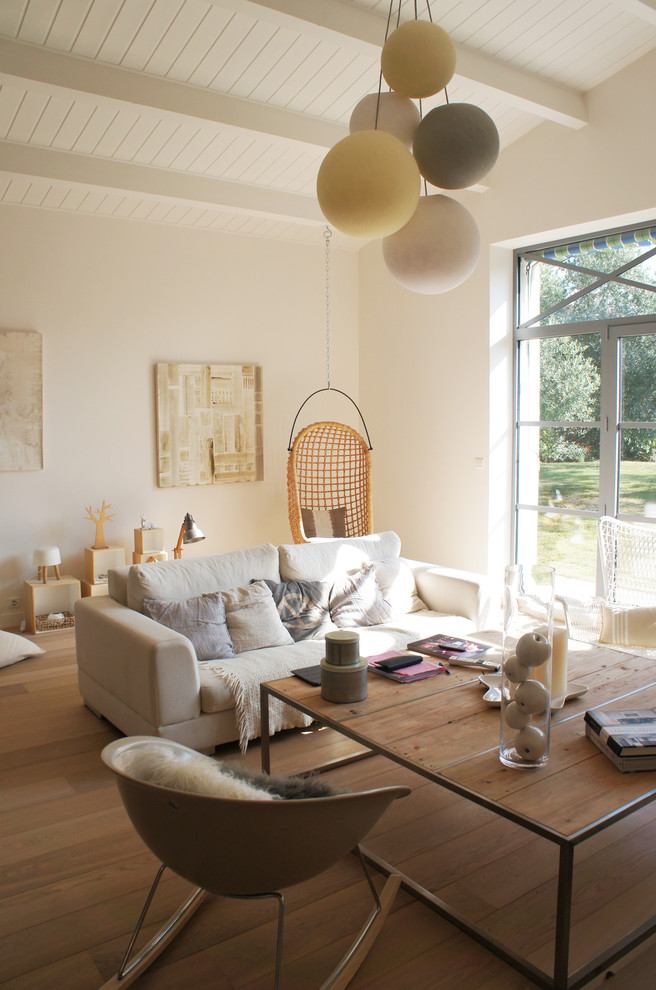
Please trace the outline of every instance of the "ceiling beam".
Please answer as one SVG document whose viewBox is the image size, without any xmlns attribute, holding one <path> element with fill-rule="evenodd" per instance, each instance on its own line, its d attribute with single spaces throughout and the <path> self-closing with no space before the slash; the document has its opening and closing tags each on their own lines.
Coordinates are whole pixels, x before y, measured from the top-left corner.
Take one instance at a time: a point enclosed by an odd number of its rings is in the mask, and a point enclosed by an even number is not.
<svg viewBox="0 0 656 990">
<path fill-rule="evenodd" d="M 162 114 L 181 115 L 215 123 L 223 126 L 250 130 L 285 140 L 328 149 L 348 133 L 347 127 L 279 108 L 272 107 L 198 87 L 95 61 L 0 37 L 0 81 L 23 80 L 33 88 L 38 87 L 50 91 L 53 86 L 65 91 L 74 99 L 84 93 L 100 100 L 129 104 L 156 110 Z"/>
<path fill-rule="evenodd" d="M 77 154 L 4 141 L 0 141 L 0 171 L 20 175 L 24 175 L 170 199 L 191 204 L 220 207 L 235 212 L 256 216 L 315 224 L 325 226 L 325 221 L 315 198 L 212 178 Z"/>
<path fill-rule="evenodd" d="M 652 25 L 656 25 L 656 0 L 614 0 L 615 4 L 624 9 L 636 17 Z"/>
<path fill-rule="evenodd" d="M 588 123 L 587 110 L 583 95 L 577 91 L 560 86 L 538 76 L 456 44 L 456 76 L 477 84 L 511 104 L 539 117 L 572 128 L 581 128 Z M 384 41 L 387 19 L 341 0 L 210 0 L 214 5 L 229 9 L 237 9 L 252 16 L 293 27 L 293 22 L 305 24 L 304 30 L 318 30 L 324 39 L 343 45 L 347 44 L 364 53 L 378 57 Z M 617 0 L 626 4 L 633 3 L 656 4 L 656 0 Z"/>
</svg>

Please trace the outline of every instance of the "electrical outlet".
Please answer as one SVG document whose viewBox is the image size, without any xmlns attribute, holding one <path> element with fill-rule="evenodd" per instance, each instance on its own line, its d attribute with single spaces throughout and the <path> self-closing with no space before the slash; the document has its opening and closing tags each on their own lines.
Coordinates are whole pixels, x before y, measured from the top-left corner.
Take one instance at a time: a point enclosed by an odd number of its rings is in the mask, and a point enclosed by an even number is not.
<svg viewBox="0 0 656 990">
<path fill-rule="evenodd" d="M 9 598 L 7 601 L 7 607 L 10 609 L 14 609 L 18 608 L 19 604 L 19 599 L 17 598 Z"/>
</svg>

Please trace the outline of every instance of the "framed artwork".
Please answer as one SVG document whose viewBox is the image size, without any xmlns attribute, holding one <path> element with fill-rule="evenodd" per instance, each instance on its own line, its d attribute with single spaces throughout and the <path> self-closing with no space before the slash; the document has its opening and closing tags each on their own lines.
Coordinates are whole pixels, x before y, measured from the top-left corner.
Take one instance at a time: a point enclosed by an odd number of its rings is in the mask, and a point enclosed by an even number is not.
<svg viewBox="0 0 656 990">
<path fill-rule="evenodd" d="M 172 364 L 158 363 L 156 370 L 158 486 L 167 487 L 258 481 L 263 479 L 262 399 L 262 371 L 260 366 L 224 364 Z"/>
<path fill-rule="evenodd" d="M 43 464 L 42 334 L 34 331 L 22 331 L 0 330 L 0 471 L 23 471 L 42 470 Z"/>
</svg>

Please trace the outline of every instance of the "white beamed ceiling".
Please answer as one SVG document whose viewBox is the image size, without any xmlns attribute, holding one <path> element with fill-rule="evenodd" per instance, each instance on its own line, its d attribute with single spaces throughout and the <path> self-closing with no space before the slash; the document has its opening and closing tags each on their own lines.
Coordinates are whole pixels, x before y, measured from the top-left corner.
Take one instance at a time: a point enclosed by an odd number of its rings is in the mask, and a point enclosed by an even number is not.
<svg viewBox="0 0 656 990">
<path fill-rule="evenodd" d="M 389 0 L 0 0 L 0 200 L 8 203 L 318 243 L 325 225 L 315 197 L 316 173 L 327 149 L 348 133 L 349 116 L 361 97 L 378 89 L 380 57 L 389 11 Z M 495 120 L 503 149 L 546 119 L 571 129 L 587 126 L 585 93 L 656 46 L 656 0 L 433 0 L 430 13 L 457 45 L 457 71 L 447 91 L 451 102 L 475 102 Z M 414 1 L 404 0 L 400 19 L 414 17 Z M 362 242 L 336 235 L 340 245 L 358 248 Z M 423 113 L 445 99 L 440 95 L 424 102 Z M 426 17 L 426 3 L 419 3 L 419 16 Z"/>
</svg>

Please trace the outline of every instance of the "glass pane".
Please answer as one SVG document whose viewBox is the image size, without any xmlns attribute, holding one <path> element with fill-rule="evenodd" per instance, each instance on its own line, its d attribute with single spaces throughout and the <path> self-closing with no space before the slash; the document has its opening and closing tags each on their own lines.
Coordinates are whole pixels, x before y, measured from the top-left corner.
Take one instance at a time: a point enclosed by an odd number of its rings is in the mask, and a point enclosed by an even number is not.
<svg viewBox="0 0 656 990">
<path fill-rule="evenodd" d="M 567 421 L 598 421 L 600 417 L 600 386 L 601 338 L 599 333 L 592 333 L 522 341 L 520 345 L 519 394 L 520 420 Z"/>
<path fill-rule="evenodd" d="M 621 395 L 622 421 L 627 422 L 656 422 L 656 333 L 621 338 Z M 653 450 L 645 453 L 646 458 L 652 456 Z"/>
<path fill-rule="evenodd" d="M 520 427 L 518 437 L 518 501 L 523 504 L 571 508 L 595 512 L 599 512 L 599 444 L 600 432 L 598 428 L 589 429 Z"/>
<path fill-rule="evenodd" d="M 518 561 L 525 563 L 535 562 L 556 567 L 556 591 L 560 594 L 569 594 L 575 597 L 586 597 L 594 594 L 597 556 L 597 520 L 555 513 L 539 513 L 521 509 L 518 513 Z"/>
<path fill-rule="evenodd" d="M 543 318 L 538 325 L 549 325 L 622 316 L 644 315 L 656 312 L 656 293 L 642 286 L 656 286 L 656 261 L 654 257 L 641 260 L 654 246 L 656 240 L 653 229 L 640 231 L 634 239 L 631 231 L 553 247 L 522 257 L 520 267 L 521 322 L 544 313 L 573 296 L 582 293 L 578 298 Z M 593 289 L 599 278 L 617 271 L 633 261 L 634 265 L 611 280 Z"/>
<path fill-rule="evenodd" d="M 656 518 L 656 429 L 639 429 L 623 429 L 621 435 L 621 454 L 619 488 L 619 514 L 624 515 L 641 515 Z"/>
</svg>

